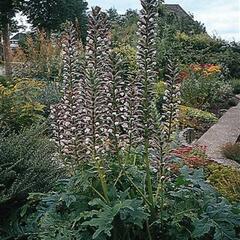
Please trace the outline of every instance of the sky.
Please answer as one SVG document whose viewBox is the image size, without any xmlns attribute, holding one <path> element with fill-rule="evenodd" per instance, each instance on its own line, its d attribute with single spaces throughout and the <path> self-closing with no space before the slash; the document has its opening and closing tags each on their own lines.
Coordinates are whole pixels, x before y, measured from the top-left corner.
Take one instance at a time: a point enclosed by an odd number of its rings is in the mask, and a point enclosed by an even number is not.
<svg viewBox="0 0 240 240">
<path fill-rule="evenodd" d="M 208 32 L 211 36 L 215 35 L 216 36 L 229 41 L 240 41 L 240 0 L 165 0 L 165 3 L 169 3 L 180 4 L 186 12 L 190 12 L 194 15 L 195 19 L 205 24 Z M 116 8 L 119 13 L 124 13 L 126 9 L 140 9 L 140 0 L 87 0 L 89 4 L 89 7 L 99 5 L 104 9 L 108 9 L 112 7 Z M 19 16 L 18 15 L 18 19 L 22 18 L 25 24 L 26 20 Z"/>
<path fill-rule="evenodd" d="M 194 15 L 195 19 L 205 24 L 207 30 L 210 35 L 215 35 L 222 38 L 230 41 L 234 40 L 236 41 L 240 41 L 240 0 L 165 0 L 165 3 L 169 3 L 180 4 L 186 12 L 190 12 Z M 135 9 L 140 9 L 140 0 L 88 0 L 89 6 L 93 6 L 98 5 L 105 9 L 113 7 L 117 9 L 119 13 L 124 13 L 125 10 L 130 8 Z"/>
</svg>

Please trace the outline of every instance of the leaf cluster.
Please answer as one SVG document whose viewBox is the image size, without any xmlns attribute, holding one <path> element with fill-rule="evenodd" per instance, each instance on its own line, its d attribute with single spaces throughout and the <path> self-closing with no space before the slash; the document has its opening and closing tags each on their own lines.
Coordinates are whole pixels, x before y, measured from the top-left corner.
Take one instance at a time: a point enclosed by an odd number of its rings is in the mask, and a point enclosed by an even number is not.
<svg viewBox="0 0 240 240">
<path fill-rule="evenodd" d="M 1 177 L 0 182 L 0 236 L 5 236 L 9 232 L 14 232 L 15 221 L 17 221 L 18 208 L 22 206 L 25 203 L 29 193 L 34 191 L 41 192 L 45 192 L 49 191 L 62 172 L 60 167 L 54 159 L 55 147 L 48 139 L 45 135 L 46 127 L 38 125 L 30 128 L 30 129 L 22 131 L 19 134 L 7 132 L 0 132 L 0 173 Z"/>
<path fill-rule="evenodd" d="M 25 127 L 27 127 L 34 123 L 43 121 L 44 119 L 43 114 L 45 106 L 38 101 L 37 100 L 37 96 L 41 95 L 41 91 L 44 87 L 43 83 L 39 81 L 30 79 L 20 79 L 16 78 L 11 81 L 6 81 L 0 84 L 0 129 L 7 128 L 18 131 Z"/>
</svg>

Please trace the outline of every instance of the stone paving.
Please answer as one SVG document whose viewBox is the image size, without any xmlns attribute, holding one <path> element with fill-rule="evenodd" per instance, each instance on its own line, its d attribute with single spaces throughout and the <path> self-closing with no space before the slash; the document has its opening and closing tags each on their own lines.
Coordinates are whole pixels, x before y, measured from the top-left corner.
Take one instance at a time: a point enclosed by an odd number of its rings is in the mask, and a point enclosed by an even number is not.
<svg viewBox="0 0 240 240">
<path fill-rule="evenodd" d="M 223 164 L 235 166 L 240 168 L 240 164 L 239 164 L 234 161 L 227 159 L 222 155 L 221 150 L 222 146 L 228 143 L 234 143 L 239 139 L 240 133 L 240 103 L 235 107 L 233 107 L 228 110 L 220 119 L 217 124 L 216 124 L 209 129 L 195 144 L 207 146 L 207 154 L 209 158 L 213 160 Z M 236 96 L 240 99 L 240 95 Z"/>
</svg>

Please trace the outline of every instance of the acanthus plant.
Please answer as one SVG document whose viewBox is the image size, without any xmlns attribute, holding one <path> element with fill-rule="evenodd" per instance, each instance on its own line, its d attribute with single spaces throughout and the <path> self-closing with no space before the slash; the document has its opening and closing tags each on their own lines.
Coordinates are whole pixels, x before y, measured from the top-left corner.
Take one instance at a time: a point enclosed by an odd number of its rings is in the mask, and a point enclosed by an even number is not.
<svg viewBox="0 0 240 240">
<path fill-rule="evenodd" d="M 83 114 L 84 110 L 82 106 L 83 106 L 84 102 L 82 81 L 83 79 L 82 71 L 80 66 L 79 53 L 79 43 L 76 36 L 77 36 L 73 24 L 67 23 L 66 27 L 66 31 L 63 36 L 62 44 L 63 56 L 63 96 L 60 103 L 56 105 L 51 107 L 51 113 L 50 117 L 52 120 L 53 138 L 58 145 L 62 155 L 69 160 L 68 162 L 73 168 L 79 163 L 77 163 L 82 156 L 81 146 L 83 139 Z"/>
<path fill-rule="evenodd" d="M 102 198 L 108 203 L 108 191 L 107 174 L 109 166 L 106 156 L 113 155 L 122 164 L 121 159 L 123 155 L 118 153 L 128 153 L 137 148 L 141 150 L 143 158 L 142 164 L 146 171 L 146 192 L 141 194 L 154 212 L 158 200 L 160 187 L 154 194 L 156 187 L 153 185 L 161 179 L 163 154 L 163 139 L 169 142 L 173 130 L 175 126 L 176 110 L 179 96 L 175 84 L 175 71 L 173 75 L 170 74 L 167 84 L 169 89 L 166 93 L 166 102 L 164 106 L 167 108 L 167 104 L 171 105 L 162 121 L 156 109 L 154 88 L 157 79 L 156 46 L 156 24 L 158 5 L 158 0 L 141 0 L 143 8 L 140 13 L 138 34 L 139 38 L 137 58 L 138 68 L 136 77 L 126 72 L 120 57 L 111 51 L 111 41 L 107 16 L 99 7 L 93 8 L 89 20 L 89 25 L 84 64 L 79 62 L 79 53 L 76 48 L 77 44 L 74 37 L 74 31 L 72 26 L 68 27 L 66 31 L 67 41 L 64 45 L 64 92 L 62 101 L 53 111 L 52 117 L 59 126 L 53 124 L 55 128 L 55 137 L 65 155 L 80 165 L 84 160 L 89 164 L 93 164 L 97 171 L 101 183 L 103 194 Z M 152 169 L 159 165 L 158 177 L 155 182 Z M 168 135 L 163 137 L 162 133 Z"/>
<path fill-rule="evenodd" d="M 166 83 L 166 90 L 163 99 L 162 114 L 161 118 L 162 128 L 163 134 L 161 135 L 165 138 L 163 139 L 165 143 L 170 143 L 173 141 L 173 137 L 176 130 L 178 126 L 178 117 L 180 102 L 181 104 L 180 97 L 180 87 L 178 86 L 179 78 L 179 71 L 176 65 L 171 61 L 170 60 L 167 66 Z"/>
<path fill-rule="evenodd" d="M 174 64 L 170 63 L 167 79 L 167 88 L 164 99 L 162 116 L 156 111 L 154 84 L 157 79 L 156 63 L 155 34 L 157 11 L 157 0 L 141 0 L 143 8 L 141 12 L 139 21 L 138 72 L 137 77 L 127 72 L 121 59 L 111 51 L 111 42 L 107 17 L 99 7 L 93 8 L 89 20 L 89 28 L 84 62 L 79 62 L 77 46 L 72 25 L 68 25 L 64 42 L 64 89 L 62 101 L 57 106 L 53 107 L 52 115 L 55 138 L 61 147 L 60 149 L 66 158 L 74 161 L 76 170 L 73 176 L 61 182 L 56 191 L 43 196 L 32 195 L 33 198 L 42 198 L 35 223 L 30 217 L 31 227 L 36 223 L 39 227 L 34 234 L 33 238 L 46 239 L 110 239 L 114 240 L 173 239 L 199 239 L 208 233 L 217 232 L 217 238 L 221 233 L 221 228 L 226 226 L 221 217 L 229 216 L 226 234 L 234 235 L 234 223 L 236 216 L 232 214 L 229 205 L 224 203 L 219 207 L 218 197 L 203 180 L 205 173 L 201 170 L 193 171 L 186 167 L 180 170 L 180 177 L 169 175 L 165 171 L 167 159 L 166 153 L 169 149 L 177 124 L 177 116 L 179 101 L 179 90 L 176 84 L 178 80 L 178 73 Z M 226 205 L 227 214 L 218 215 Z M 217 206 L 215 212 L 209 211 L 213 206 Z M 206 219 L 209 226 L 203 229 Z"/>
</svg>

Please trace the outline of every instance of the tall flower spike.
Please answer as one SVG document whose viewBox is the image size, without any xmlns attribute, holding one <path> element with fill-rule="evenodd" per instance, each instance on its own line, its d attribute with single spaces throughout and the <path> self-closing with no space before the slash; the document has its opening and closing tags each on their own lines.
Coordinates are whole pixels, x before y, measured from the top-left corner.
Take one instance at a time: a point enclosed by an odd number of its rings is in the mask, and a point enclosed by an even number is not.
<svg viewBox="0 0 240 240">
<path fill-rule="evenodd" d="M 63 155 L 65 155 L 68 160 L 70 160 L 70 164 L 76 164 L 76 162 L 79 158 L 79 148 L 82 144 L 83 140 L 83 132 L 81 132 L 82 127 L 80 127 L 82 118 L 82 114 L 83 100 L 81 92 L 82 92 L 82 76 L 80 72 L 79 55 L 79 44 L 76 37 L 76 33 L 74 28 L 71 23 L 67 23 L 65 32 L 63 36 L 62 44 L 63 54 L 63 96 L 61 102 L 58 106 L 52 107 L 52 120 L 56 119 L 55 123 L 53 122 L 61 132 L 60 136 L 56 130 L 54 136 L 55 140 L 60 143 L 60 149 Z M 56 139 L 60 137 L 60 140 Z M 56 118 L 54 116 L 57 114 Z"/>
<path fill-rule="evenodd" d="M 109 74 L 107 68 L 108 68 L 107 61 L 108 63 L 109 39 L 108 32 L 107 15 L 101 11 L 100 7 L 94 7 L 89 17 L 89 25 L 86 49 L 85 91 L 86 100 L 85 103 L 85 127 L 85 137 L 86 135 L 85 143 L 87 150 L 87 154 L 91 156 L 92 160 L 94 160 L 104 154 L 106 150 L 106 129 L 105 118 L 107 110 L 107 106 L 106 95 L 108 90 L 104 80 L 108 80 L 108 76 L 105 74 Z"/>
<path fill-rule="evenodd" d="M 154 102 L 154 86 L 157 79 L 156 64 L 156 28 L 157 12 L 158 0 L 141 0 L 142 8 L 140 12 L 140 16 L 138 24 L 139 30 L 138 34 L 139 38 L 137 55 L 138 73 L 137 79 L 138 97 L 138 108 L 136 116 L 136 126 L 139 130 L 139 145 L 143 144 L 144 152 L 144 159 L 147 176 L 146 177 L 146 182 L 148 190 L 150 203 L 154 206 L 153 188 L 152 184 L 151 171 L 150 169 L 152 164 L 153 157 L 157 156 L 158 152 L 159 151 L 155 151 L 155 145 L 151 144 L 156 142 L 156 132 L 159 132 L 156 128 L 156 124 L 158 121 L 155 116 L 156 109 Z"/>
<path fill-rule="evenodd" d="M 178 69 L 174 64 L 172 61 L 169 61 L 167 69 L 168 70 L 168 74 L 166 76 L 166 88 L 167 86 L 164 96 L 164 102 L 162 107 L 162 111 L 163 110 L 161 123 L 163 140 L 167 143 L 170 143 L 173 139 L 173 135 L 177 128 L 178 124 L 178 116 L 180 101 L 180 89 L 177 83 L 179 79 L 179 73 Z"/>
<path fill-rule="evenodd" d="M 124 81 L 126 85 L 125 92 L 125 96 L 124 111 L 125 109 L 124 117 L 125 115 L 124 122 L 124 132 L 125 130 L 124 138 L 124 142 L 127 148 L 128 152 L 130 152 L 138 146 L 139 142 L 139 127 L 138 123 L 139 119 L 139 97 L 137 85 L 137 80 L 135 75 L 127 71 L 125 76 Z"/>
<path fill-rule="evenodd" d="M 108 103 L 107 108 L 106 123 L 108 126 L 108 137 L 110 144 L 111 152 L 118 153 L 122 149 L 126 149 L 128 143 L 129 121 L 129 107 L 128 100 L 129 84 L 127 70 L 123 61 L 118 54 L 112 52 L 109 56 L 109 65 L 110 67 L 108 72 L 109 76 L 106 80 L 106 85 L 108 89 L 107 93 L 107 101 Z"/>
<path fill-rule="evenodd" d="M 155 95 L 154 90 L 154 86 L 157 79 L 156 64 L 156 28 L 157 12 L 158 0 L 142 0 L 142 9 L 140 13 L 140 18 L 138 23 L 139 31 L 138 33 L 139 37 L 137 57 L 138 70 L 137 83 L 137 87 L 138 91 L 137 93 L 139 102 L 138 107 L 136 122 L 137 126 L 139 130 L 139 143 L 144 142 L 145 147 L 145 151 L 148 151 L 150 147 L 149 140 L 153 137 L 155 130 L 155 122 L 159 120 L 155 119 L 155 110 L 154 101 Z"/>
</svg>

